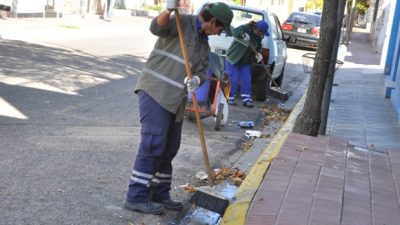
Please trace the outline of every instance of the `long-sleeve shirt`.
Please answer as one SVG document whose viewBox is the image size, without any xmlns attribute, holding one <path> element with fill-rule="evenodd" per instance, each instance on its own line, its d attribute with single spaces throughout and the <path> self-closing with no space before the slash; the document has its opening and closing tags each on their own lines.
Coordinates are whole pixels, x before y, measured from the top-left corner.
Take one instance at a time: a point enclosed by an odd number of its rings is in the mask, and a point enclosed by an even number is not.
<svg viewBox="0 0 400 225">
<path fill-rule="evenodd" d="M 247 42 L 245 42 L 242 38 L 243 33 L 247 33 L 250 38 L 250 42 L 254 47 L 257 52 L 260 52 L 261 48 L 261 44 L 262 38 L 255 35 L 253 25 L 245 24 L 238 27 L 233 30 L 233 37 L 235 38 L 228 50 L 227 54 L 227 58 L 229 62 L 233 65 L 240 64 L 249 64 L 253 63 L 255 58 L 255 54 Z"/>
<path fill-rule="evenodd" d="M 142 90 L 151 96 L 154 100 L 171 113 L 176 114 L 176 121 L 183 121 L 184 110 L 187 99 L 187 91 L 184 84 L 184 80 L 186 76 L 186 71 L 175 19 L 175 17 L 171 16 L 168 26 L 164 28 L 159 27 L 156 22 L 156 18 L 151 22 L 150 31 L 159 37 L 138 79 L 136 86 L 135 91 Z M 197 26 L 198 22 L 196 16 L 188 15 L 181 15 L 181 20 L 183 31 L 183 35 L 185 39 L 188 52 L 192 75 L 197 76 L 204 81 L 208 63 L 208 57 L 210 50 L 207 38 L 202 37 Z"/>
</svg>

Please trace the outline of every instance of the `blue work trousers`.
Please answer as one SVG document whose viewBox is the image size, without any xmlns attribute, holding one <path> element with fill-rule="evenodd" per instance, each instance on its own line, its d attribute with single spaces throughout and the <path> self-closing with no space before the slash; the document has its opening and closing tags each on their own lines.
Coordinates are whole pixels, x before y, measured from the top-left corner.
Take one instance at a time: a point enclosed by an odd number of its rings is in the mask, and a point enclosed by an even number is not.
<svg viewBox="0 0 400 225">
<path fill-rule="evenodd" d="M 226 65 L 227 69 L 226 70 L 230 77 L 231 84 L 230 97 L 231 100 L 234 100 L 238 89 L 239 83 L 240 81 L 241 87 L 241 98 L 242 102 L 252 102 L 251 95 L 251 64 L 241 64 L 231 65 L 231 64 L 227 62 Z"/>
<path fill-rule="evenodd" d="M 150 191 L 156 200 L 165 200 L 170 198 L 169 192 L 171 188 L 172 170 L 172 160 L 176 155 L 180 146 L 182 127 L 183 122 L 175 122 L 175 115 L 161 107 L 153 98 L 143 91 L 138 91 L 140 116 L 141 128 L 141 140 L 129 183 L 127 197 L 127 201 L 138 202 L 146 202 L 153 199 L 150 198 Z"/>
</svg>

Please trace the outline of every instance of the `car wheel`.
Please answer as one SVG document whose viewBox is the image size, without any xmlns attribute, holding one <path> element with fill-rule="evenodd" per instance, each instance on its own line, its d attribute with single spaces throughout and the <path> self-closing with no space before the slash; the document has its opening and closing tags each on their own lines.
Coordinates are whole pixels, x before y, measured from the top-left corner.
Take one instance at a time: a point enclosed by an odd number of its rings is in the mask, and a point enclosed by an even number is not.
<svg viewBox="0 0 400 225">
<path fill-rule="evenodd" d="M 283 79 L 284 74 L 284 70 L 283 68 L 278 78 L 275 79 L 276 84 L 280 87 L 281 87 Z"/>
</svg>

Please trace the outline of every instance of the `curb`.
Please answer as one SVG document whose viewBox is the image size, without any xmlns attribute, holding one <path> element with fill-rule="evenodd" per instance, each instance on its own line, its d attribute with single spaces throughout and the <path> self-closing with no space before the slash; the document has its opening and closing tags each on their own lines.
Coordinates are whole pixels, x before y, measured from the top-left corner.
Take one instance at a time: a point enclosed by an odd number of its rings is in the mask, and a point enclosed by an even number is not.
<svg viewBox="0 0 400 225">
<path fill-rule="evenodd" d="M 279 152 L 282 145 L 292 130 L 296 119 L 301 112 L 303 108 L 306 97 L 306 93 L 304 93 L 300 100 L 293 109 L 284 125 L 280 128 L 278 132 L 267 146 L 263 150 L 260 156 L 241 185 L 232 199 L 221 220 L 221 225 L 240 225 L 245 224 L 246 220 L 247 212 L 254 197 L 267 172 L 271 162 Z"/>
</svg>

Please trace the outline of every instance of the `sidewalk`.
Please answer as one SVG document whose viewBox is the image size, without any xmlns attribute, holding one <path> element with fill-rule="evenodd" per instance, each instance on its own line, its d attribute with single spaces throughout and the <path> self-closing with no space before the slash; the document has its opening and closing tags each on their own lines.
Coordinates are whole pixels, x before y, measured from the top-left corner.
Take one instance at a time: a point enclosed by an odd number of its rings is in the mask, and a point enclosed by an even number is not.
<svg viewBox="0 0 400 225">
<path fill-rule="evenodd" d="M 332 95 L 326 136 L 314 137 L 290 133 L 293 123 L 304 103 L 304 96 L 296 106 L 288 120 L 272 142 L 268 145 L 231 202 L 222 220 L 222 224 L 290 224 L 294 225 L 311 224 L 400 224 L 400 127 L 394 116 L 390 100 L 384 98 L 384 76 L 379 65 L 379 57 L 372 51 L 367 33 L 361 29 L 355 29 L 348 47 L 343 68 L 336 73 Z"/>
</svg>

